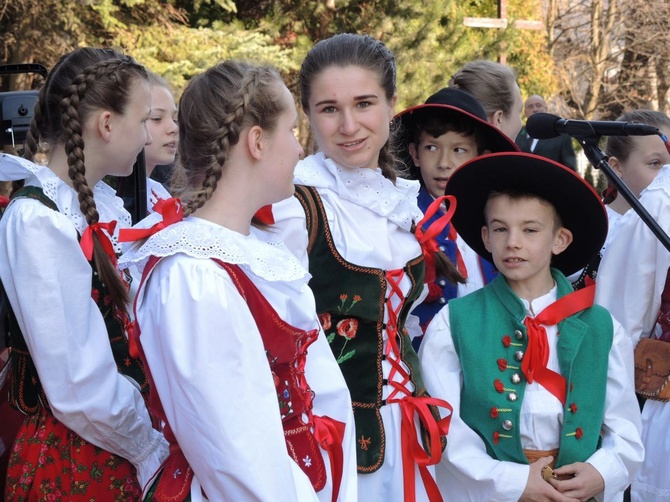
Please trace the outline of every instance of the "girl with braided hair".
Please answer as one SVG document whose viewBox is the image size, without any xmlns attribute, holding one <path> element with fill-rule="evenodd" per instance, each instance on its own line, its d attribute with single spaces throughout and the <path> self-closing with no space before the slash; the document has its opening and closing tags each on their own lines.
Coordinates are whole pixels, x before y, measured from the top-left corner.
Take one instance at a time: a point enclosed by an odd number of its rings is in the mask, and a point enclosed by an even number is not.
<svg viewBox="0 0 670 502">
<path fill-rule="evenodd" d="M 332 350 L 348 384 L 354 407 L 358 469 L 358 493 L 361 500 L 394 502 L 435 501 L 442 500 L 433 477 L 433 465 L 439 463 L 450 418 L 450 404 L 430 397 L 425 391 L 418 362 L 408 334 L 408 314 L 424 293 L 424 256 L 431 260 L 440 251 L 428 248 L 428 235 L 422 234 L 423 215 L 417 205 L 419 182 L 399 178 L 394 150 L 395 131 L 391 127 L 396 99 L 396 70 L 394 56 L 384 44 L 368 35 L 340 34 L 316 43 L 302 64 L 299 80 L 302 106 L 309 119 L 320 152 L 301 160 L 296 169 L 296 196 L 273 206 L 274 215 L 290 248 L 309 268 L 318 313 Z M 456 276 L 453 264 L 442 256 Z"/>
<path fill-rule="evenodd" d="M 25 179 L 24 187 L 15 193 L 0 222 L 0 277 L 11 305 L 10 328 L 13 373 L 10 400 L 26 417 L 13 446 L 7 476 L 5 500 L 127 501 L 140 499 L 145 485 L 167 455 L 167 443 L 153 427 L 143 395 L 149 385 L 141 364 L 130 356 L 125 329 L 128 284 L 116 269 L 118 245 L 115 226 L 130 226 L 130 216 L 112 189 L 101 180 L 106 175 L 129 176 L 138 153 L 151 139 L 146 127 L 150 106 L 150 92 L 145 69 L 130 58 L 110 49 L 80 48 L 60 58 L 41 89 L 22 158 L 0 155 L 0 172 L 4 179 Z M 49 166 L 37 166 L 31 160 L 41 144 L 49 144 Z"/>
<path fill-rule="evenodd" d="M 172 182 L 180 199 L 169 199 L 153 207 L 156 212 L 120 237 L 124 240 L 144 241 L 127 251 L 119 263 L 138 264 L 144 273 L 136 299 L 137 339 L 152 380 L 152 411 L 166 423 L 165 435 L 171 444 L 171 455 L 148 496 L 149 500 L 283 501 L 352 501 L 357 500 L 353 419 L 349 392 L 319 324 L 307 272 L 271 230 L 267 206 L 293 194 L 293 170 L 303 151 L 294 134 L 297 118 L 294 100 L 275 68 L 227 60 L 192 78 L 179 101 L 179 158 Z"/>
</svg>

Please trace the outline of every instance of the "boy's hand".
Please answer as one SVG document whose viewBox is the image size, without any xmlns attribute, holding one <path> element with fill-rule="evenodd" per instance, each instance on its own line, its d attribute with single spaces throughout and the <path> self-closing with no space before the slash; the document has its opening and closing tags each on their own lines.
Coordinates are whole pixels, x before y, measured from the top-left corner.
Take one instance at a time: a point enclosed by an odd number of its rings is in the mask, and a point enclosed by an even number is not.
<svg viewBox="0 0 670 502">
<path fill-rule="evenodd" d="M 554 470 L 556 476 L 574 476 L 563 480 L 553 479 L 549 482 L 559 491 L 567 496 L 574 497 L 582 501 L 587 500 L 604 491 L 605 485 L 604 480 L 599 472 L 589 463 L 576 462 L 572 464 L 566 465 Z"/>
<path fill-rule="evenodd" d="M 530 465 L 530 471 L 527 483 L 519 502 L 577 502 L 580 500 L 564 494 L 557 490 L 554 486 L 543 479 L 541 475 L 541 471 L 544 466 L 549 464 L 553 459 L 553 457 L 546 457 L 538 460 Z"/>
</svg>

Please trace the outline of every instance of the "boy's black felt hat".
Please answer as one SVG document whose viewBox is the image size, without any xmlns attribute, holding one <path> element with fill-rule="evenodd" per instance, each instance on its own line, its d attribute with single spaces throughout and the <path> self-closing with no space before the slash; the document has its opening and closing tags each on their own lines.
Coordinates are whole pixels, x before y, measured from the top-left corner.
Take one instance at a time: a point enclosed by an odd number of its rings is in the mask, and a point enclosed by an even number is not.
<svg viewBox="0 0 670 502">
<path fill-rule="evenodd" d="M 465 163 L 453 173 L 446 186 L 445 193 L 457 197 L 457 208 L 451 221 L 465 242 L 481 256 L 492 262 L 492 255 L 485 248 L 481 236 L 481 230 L 485 223 L 484 209 L 490 193 L 494 191 L 509 191 L 536 195 L 549 202 L 554 206 L 564 226 L 573 233 L 573 242 L 561 253 L 553 257 L 552 264 L 567 276 L 581 269 L 599 252 L 607 236 L 608 220 L 605 208 L 595 190 L 576 172 L 556 162 L 533 154 L 517 152 L 513 153 L 496 153 L 481 156 Z"/>
<path fill-rule="evenodd" d="M 406 151 L 412 139 L 412 132 L 417 121 L 424 117 L 442 113 L 446 115 L 455 112 L 463 115 L 471 119 L 478 124 L 484 143 L 484 147 L 491 152 L 506 152 L 519 151 L 515 142 L 496 127 L 488 122 L 485 111 L 479 101 L 472 95 L 462 90 L 451 88 L 443 88 L 428 98 L 424 104 L 410 107 L 396 115 L 394 120 L 399 121 L 402 126 L 400 142 L 400 150 Z"/>
</svg>

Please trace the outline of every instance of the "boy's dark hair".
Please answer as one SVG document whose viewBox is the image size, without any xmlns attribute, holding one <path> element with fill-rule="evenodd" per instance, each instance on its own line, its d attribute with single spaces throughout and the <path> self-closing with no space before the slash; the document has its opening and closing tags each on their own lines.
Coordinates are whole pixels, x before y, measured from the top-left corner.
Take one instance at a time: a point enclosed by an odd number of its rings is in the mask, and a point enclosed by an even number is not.
<svg viewBox="0 0 670 502">
<path fill-rule="evenodd" d="M 421 138 L 423 132 L 434 138 L 437 138 L 449 132 L 454 132 L 468 137 L 473 136 L 477 147 L 477 155 L 483 154 L 486 149 L 485 141 L 480 127 L 475 121 L 464 115 L 455 111 L 447 110 L 440 110 L 440 114 L 425 114 L 425 117 L 417 118 L 414 127 L 411 132 L 410 144 L 412 143 L 418 148 Z M 410 178 L 422 181 L 420 173 L 420 168 L 410 161 L 409 166 Z"/>
<path fill-rule="evenodd" d="M 558 230 L 559 228 L 564 226 L 560 215 L 555 205 L 544 197 L 529 191 L 520 190 L 513 188 L 504 188 L 504 189 L 492 191 L 489 193 L 485 207 L 485 221 L 488 227 L 489 220 L 488 215 L 488 201 L 497 196 L 506 196 L 515 201 L 526 199 L 535 199 L 550 206 L 553 210 L 554 218 L 554 230 Z"/>
</svg>

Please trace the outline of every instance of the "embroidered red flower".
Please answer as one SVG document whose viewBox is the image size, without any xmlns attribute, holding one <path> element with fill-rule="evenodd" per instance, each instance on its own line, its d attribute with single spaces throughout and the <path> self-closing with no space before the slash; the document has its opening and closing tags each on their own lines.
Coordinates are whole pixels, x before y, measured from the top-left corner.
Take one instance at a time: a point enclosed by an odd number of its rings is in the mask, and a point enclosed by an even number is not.
<svg viewBox="0 0 670 502">
<path fill-rule="evenodd" d="M 510 347 L 511 343 L 511 338 L 509 335 L 505 335 L 502 339 L 502 342 L 505 347 Z"/>
<path fill-rule="evenodd" d="M 340 296 L 340 300 L 344 301 L 345 300 L 349 297 L 348 296 L 347 294 L 341 294 Z"/>
<path fill-rule="evenodd" d="M 570 404 L 569 408 L 572 413 L 576 413 L 578 409 L 577 405 L 574 402 Z"/>
<path fill-rule="evenodd" d="M 497 364 L 501 372 L 506 370 L 507 368 L 507 360 L 503 358 L 499 358 L 497 361 Z"/>
<path fill-rule="evenodd" d="M 91 292 L 91 296 L 94 302 L 97 304 L 99 300 L 99 292 L 98 290 L 93 288 Z"/>
<path fill-rule="evenodd" d="M 498 379 L 497 378 L 494 382 L 494 386 L 495 390 L 499 393 L 503 393 L 504 391 L 504 386 L 502 381 Z"/>
<path fill-rule="evenodd" d="M 354 302 L 358 302 L 362 300 L 363 299 L 359 296 L 361 295 L 355 295 L 353 299 Z"/>
<path fill-rule="evenodd" d="M 583 429 L 579 427 L 578 427 L 575 432 L 576 439 L 581 439 L 583 435 Z"/>
<path fill-rule="evenodd" d="M 321 325 L 323 329 L 323 330 L 327 330 L 331 328 L 332 324 L 331 323 L 331 314 L 326 312 L 327 313 L 319 314 L 318 317 Z"/>
<path fill-rule="evenodd" d="M 111 295 L 106 295 L 103 300 L 105 305 L 107 306 L 108 305 L 112 302 L 112 298 Z"/>
<path fill-rule="evenodd" d="M 493 407 L 492 409 L 491 407 L 490 414 L 491 418 L 497 418 L 499 414 L 498 411 L 497 407 Z"/>
<path fill-rule="evenodd" d="M 495 445 L 497 445 L 499 442 L 500 435 L 496 430 L 493 434 L 493 440 Z"/>
<path fill-rule="evenodd" d="M 337 334 L 346 338 L 349 340 L 355 338 L 357 330 L 359 323 L 358 319 L 352 318 L 347 318 L 339 321 L 336 326 Z"/>
</svg>

